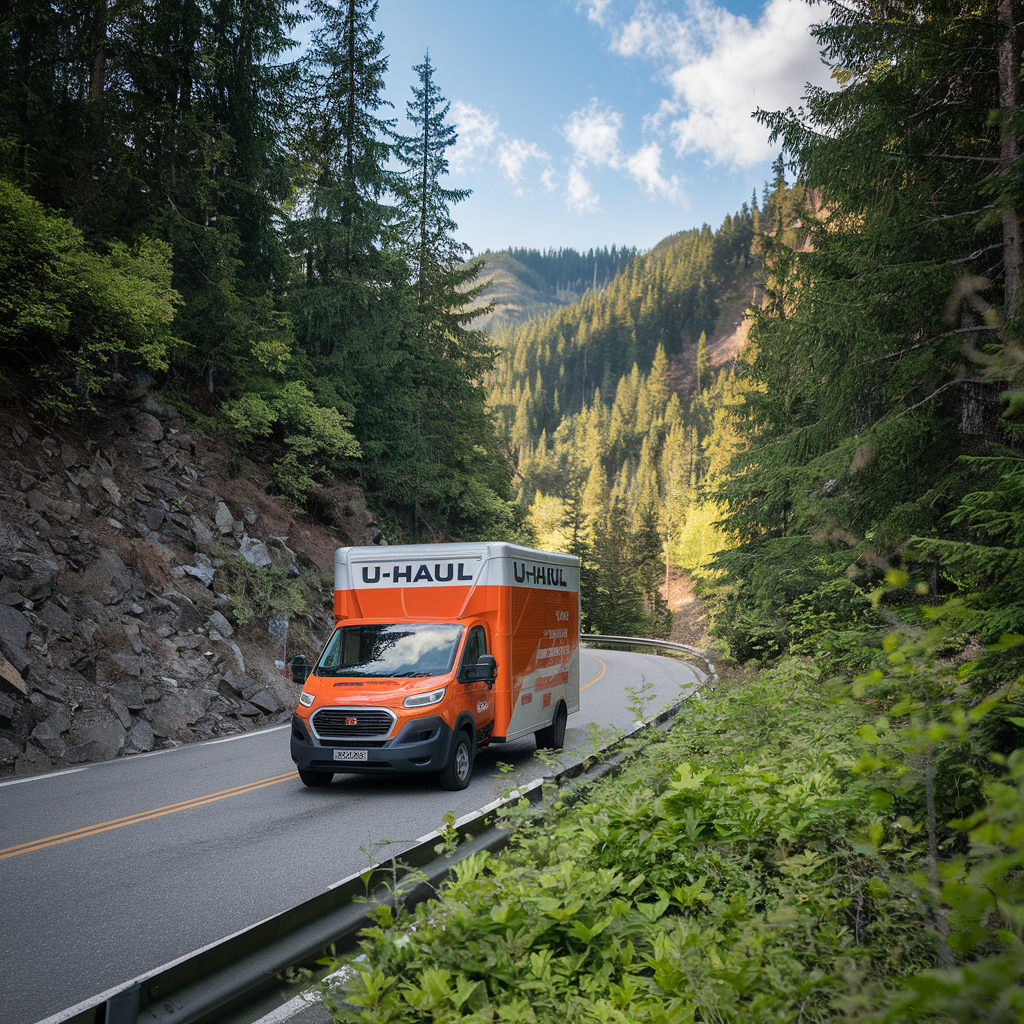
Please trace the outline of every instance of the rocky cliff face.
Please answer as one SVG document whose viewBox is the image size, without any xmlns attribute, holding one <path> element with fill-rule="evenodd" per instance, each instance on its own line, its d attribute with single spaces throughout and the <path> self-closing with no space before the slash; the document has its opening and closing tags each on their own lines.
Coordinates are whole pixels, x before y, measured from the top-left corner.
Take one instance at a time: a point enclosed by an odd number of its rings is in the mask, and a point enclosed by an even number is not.
<svg viewBox="0 0 1024 1024">
<path fill-rule="evenodd" d="M 265 493 L 261 467 L 233 456 L 224 442 L 192 436 L 175 411 L 138 389 L 108 406 L 84 428 L 45 427 L 25 417 L 0 413 L 0 775 L 23 775 L 235 733 L 287 718 L 296 700 L 296 687 L 274 662 L 283 660 L 283 644 L 269 635 L 267 615 L 259 613 L 242 629 L 225 594 L 225 559 L 235 556 L 254 566 L 271 565 L 290 577 L 305 577 L 323 597 L 297 624 L 309 648 L 324 640 L 332 624 L 330 571 L 336 546 L 374 543 L 380 536 L 356 489 L 339 485 L 318 495 L 323 526 L 305 520 Z"/>
</svg>

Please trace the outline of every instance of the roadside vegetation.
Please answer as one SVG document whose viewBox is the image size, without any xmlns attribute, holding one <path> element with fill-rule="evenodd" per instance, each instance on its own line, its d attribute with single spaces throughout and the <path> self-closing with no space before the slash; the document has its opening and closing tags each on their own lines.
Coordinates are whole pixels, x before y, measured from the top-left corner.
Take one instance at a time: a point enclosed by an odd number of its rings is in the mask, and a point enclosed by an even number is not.
<svg viewBox="0 0 1024 1024">
<path fill-rule="evenodd" d="M 411 912 L 380 909 L 342 983 L 326 993 L 338 1022 L 534 1021 L 538 1022 L 821 1021 L 1017 1021 L 1024 1010 L 1024 882 L 1024 758 L 1015 749 L 1021 722 L 1006 701 L 972 702 L 961 668 L 928 653 L 929 640 L 891 639 L 884 667 L 858 679 L 855 698 L 842 679 L 825 680 L 811 661 L 787 657 L 767 671 L 732 674 L 718 692 L 689 702 L 673 730 L 640 746 L 622 773 L 581 794 L 567 794 L 544 818 L 522 818 L 511 849 L 496 858 L 478 854 L 459 865 L 438 899 Z"/>
</svg>

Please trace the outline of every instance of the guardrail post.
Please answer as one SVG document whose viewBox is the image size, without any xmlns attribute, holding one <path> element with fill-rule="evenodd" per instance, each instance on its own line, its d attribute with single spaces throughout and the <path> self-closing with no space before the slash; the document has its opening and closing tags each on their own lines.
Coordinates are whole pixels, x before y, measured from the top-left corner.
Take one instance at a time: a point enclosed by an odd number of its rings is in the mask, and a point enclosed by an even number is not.
<svg viewBox="0 0 1024 1024">
<path fill-rule="evenodd" d="M 137 983 L 129 988 L 115 994 L 107 1000 L 103 1024 L 137 1024 L 140 1007 L 140 999 L 141 983 Z"/>
</svg>

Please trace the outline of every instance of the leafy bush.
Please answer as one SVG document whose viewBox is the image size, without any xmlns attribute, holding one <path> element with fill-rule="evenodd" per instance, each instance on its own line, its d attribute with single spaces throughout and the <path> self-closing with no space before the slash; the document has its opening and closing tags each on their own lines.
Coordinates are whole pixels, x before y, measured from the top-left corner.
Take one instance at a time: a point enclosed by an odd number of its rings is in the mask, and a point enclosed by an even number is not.
<svg viewBox="0 0 1024 1024">
<path fill-rule="evenodd" d="M 143 367 L 150 370 L 166 370 L 170 353 L 180 344 L 170 329 L 179 295 L 171 288 L 170 246 L 142 235 L 131 247 L 112 241 L 105 255 L 93 251 L 69 220 L 46 212 L 41 205 L 7 180 L 0 179 L 0 277 L 5 283 L 0 295 L 0 370 L 23 382 L 37 406 L 63 416 L 99 390 L 114 368 Z"/>
<path fill-rule="evenodd" d="M 706 701 L 695 701 L 668 740 L 647 746 L 619 779 L 604 784 L 580 805 L 543 826 L 522 828 L 512 849 L 497 859 L 478 854 L 457 867 L 440 900 L 398 917 L 385 907 L 363 937 L 364 960 L 352 963 L 345 982 L 330 995 L 339 1022 L 513 1021 L 547 1022 L 819 1021 L 834 1020 L 852 974 L 877 983 L 931 964 L 931 948 L 913 892 L 893 878 L 893 862 L 908 851 L 905 844 L 891 855 L 879 849 L 877 804 L 870 798 L 874 785 L 851 771 L 863 744 L 856 732 L 862 713 L 848 701 L 821 697 L 817 672 L 809 666 L 788 660 L 763 680 Z"/>
<path fill-rule="evenodd" d="M 256 438 L 273 437 L 284 446 L 284 454 L 274 463 L 274 475 L 278 488 L 295 503 L 300 505 L 317 478 L 339 468 L 344 459 L 360 456 L 360 446 L 349 430 L 350 422 L 335 408 L 318 405 L 311 390 L 302 381 L 290 381 L 261 393 L 249 392 L 223 406 L 223 413 L 240 441 L 246 443 Z"/>
</svg>

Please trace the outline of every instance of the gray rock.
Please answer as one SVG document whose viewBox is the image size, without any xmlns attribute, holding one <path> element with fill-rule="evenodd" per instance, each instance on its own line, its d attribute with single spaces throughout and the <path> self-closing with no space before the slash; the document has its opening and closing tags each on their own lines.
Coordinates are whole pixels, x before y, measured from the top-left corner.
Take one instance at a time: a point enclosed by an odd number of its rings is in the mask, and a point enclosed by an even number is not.
<svg viewBox="0 0 1024 1024">
<path fill-rule="evenodd" d="M 38 490 L 32 490 L 26 496 L 30 508 L 37 513 L 42 513 L 48 508 L 49 502 L 47 498 Z"/>
<path fill-rule="evenodd" d="M 25 596 L 32 600 L 39 601 L 50 596 L 59 571 L 57 563 L 44 557 L 24 552 L 0 552 L 0 575 L 9 577 L 17 582 L 17 589 Z"/>
<path fill-rule="evenodd" d="M 20 534 L 14 526 L 0 518 L 0 551 L 14 551 L 23 550 L 25 547 L 24 541 Z"/>
<path fill-rule="evenodd" d="M 262 542 L 245 534 L 242 538 L 239 551 L 240 555 L 247 561 L 257 567 L 272 565 L 272 559 L 266 545 Z"/>
<path fill-rule="evenodd" d="M 130 571 L 121 559 L 115 552 L 105 548 L 100 550 L 99 558 L 85 571 L 83 580 L 89 591 L 104 605 L 116 604 L 132 591 L 132 579 Z"/>
<path fill-rule="evenodd" d="M 129 731 L 126 742 L 126 751 L 140 753 L 151 751 L 155 742 L 155 737 L 151 724 L 144 719 L 136 718 Z"/>
<path fill-rule="evenodd" d="M 158 636 L 163 639 L 167 639 L 175 634 L 176 630 L 168 625 L 162 625 L 155 630 Z"/>
<path fill-rule="evenodd" d="M 77 715 L 71 728 L 64 738 L 67 744 L 67 759 L 73 763 L 106 761 L 118 756 L 123 750 L 127 734 L 125 728 L 112 712 L 103 709 L 85 710 Z"/>
<path fill-rule="evenodd" d="M 24 427 L 16 423 L 12 429 L 12 436 L 17 446 L 20 447 L 29 439 L 29 433 Z"/>
<path fill-rule="evenodd" d="M 297 561 L 297 556 L 286 544 L 287 537 L 270 537 L 265 544 L 273 565 L 284 572 L 288 572 Z"/>
<path fill-rule="evenodd" d="M 122 726 L 126 729 L 130 729 L 132 722 L 132 717 L 127 707 L 118 700 L 112 694 L 108 694 L 108 703 L 112 712 L 116 715 Z"/>
<path fill-rule="evenodd" d="M 163 558 L 169 562 L 173 561 L 176 557 L 174 551 L 163 543 L 159 534 L 154 531 L 151 531 L 144 536 L 148 544 Z"/>
<path fill-rule="evenodd" d="M 15 774 L 22 776 L 29 776 L 41 774 L 50 771 L 54 766 L 50 758 L 37 746 L 33 744 L 28 744 L 24 753 L 17 757 L 15 764 Z"/>
<path fill-rule="evenodd" d="M 65 756 L 67 749 L 63 736 L 71 727 L 72 723 L 70 718 L 64 711 L 57 711 L 35 727 L 31 735 L 47 754 L 51 758 L 59 760 Z"/>
<path fill-rule="evenodd" d="M 117 682 L 111 686 L 109 696 L 130 710 L 142 710 L 145 706 L 145 701 L 140 684 L 129 680 Z"/>
<path fill-rule="evenodd" d="M 0 645 L 7 653 L 11 650 L 24 650 L 28 635 L 32 629 L 31 623 L 23 614 L 7 604 L 0 603 Z"/>
<path fill-rule="evenodd" d="M 198 629 L 205 622 L 205 617 L 188 597 L 176 591 L 169 591 L 163 596 L 177 607 L 178 611 L 175 621 L 176 628 L 180 630 Z"/>
<path fill-rule="evenodd" d="M 32 687 L 34 691 L 44 694 L 54 700 L 61 701 L 67 697 L 69 690 L 68 683 L 57 677 L 53 670 L 45 668 L 32 676 Z M 70 678 L 75 681 L 81 678 L 75 673 L 71 673 Z"/>
<path fill-rule="evenodd" d="M 159 508 L 150 506 L 145 509 L 143 513 L 143 520 L 150 531 L 154 531 L 158 530 L 164 521 L 166 515 L 165 511 Z"/>
<path fill-rule="evenodd" d="M 256 692 L 263 687 L 254 680 L 243 672 L 229 672 L 225 673 L 224 680 L 225 685 L 236 695 L 247 699 L 252 693 Z"/>
<path fill-rule="evenodd" d="M 164 694 L 161 700 L 147 709 L 147 714 L 154 733 L 158 736 L 179 741 L 186 742 L 193 738 L 190 726 L 194 725 L 202 715 L 202 710 L 186 692 L 177 691 Z"/>
<path fill-rule="evenodd" d="M 207 587 L 212 587 L 215 571 L 212 567 L 199 565 L 197 566 L 187 565 L 182 567 L 185 573 L 199 580 Z"/>
<path fill-rule="evenodd" d="M 156 401 L 151 395 L 147 394 L 141 402 L 139 406 L 142 411 L 155 417 L 166 416 L 166 408 Z"/>
<path fill-rule="evenodd" d="M 0 766 L 7 767 L 13 766 L 17 758 L 22 754 L 22 749 L 5 737 L 0 737 Z"/>
<path fill-rule="evenodd" d="M 231 653 L 231 658 L 238 673 L 244 674 L 246 670 L 245 660 L 239 647 L 233 640 L 225 639 L 222 642 L 228 647 Z"/>
<path fill-rule="evenodd" d="M 158 419 L 150 413 L 146 412 L 140 412 L 135 416 L 134 423 L 137 430 L 152 441 L 158 442 L 164 439 L 164 428 Z"/>
<path fill-rule="evenodd" d="M 234 520 L 230 511 L 223 501 L 218 501 L 215 514 L 215 524 L 221 535 L 227 535 L 232 532 Z"/>
<path fill-rule="evenodd" d="M 142 674 L 142 660 L 139 656 L 132 654 L 115 653 L 109 656 L 110 660 L 127 675 L 134 678 L 139 678 Z"/>
<path fill-rule="evenodd" d="M 249 697 L 249 701 L 258 708 L 267 713 L 274 713 L 282 709 L 283 705 L 278 697 L 270 690 L 265 688 L 259 690 Z"/>
<path fill-rule="evenodd" d="M 98 627 L 96 622 L 89 619 L 85 619 L 79 621 L 76 625 L 77 632 L 85 639 L 87 643 L 91 643 Z"/>
<path fill-rule="evenodd" d="M 197 515 L 192 515 L 191 520 L 191 527 L 197 550 L 205 552 L 212 551 L 215 545 L 216 540 L 214 534 L 207 524 Z"/>
<path fill-rule="evenodd" d="M 107 493 L 113 503 L 117 505 L 121 505 L 122 497 L 121 492 L 119 488 L 112 478 L 108 476 L 103 476 L 99 481 L 100 485 Z"/>
<path fill-rule="evenodd" d="M 163 695 L 160 690 L 151 685 L 146 687 L 142 694 L 144 700 L 147 705 L 152 704 L 160 700 Z"/>
<path fill-rule="evenodd" d="M 237 714 L 238 714 L 244 717 L 257 717 L 260 715 L 260 711 L 250 703 L 244 702 L 238 707 Z"/>
<path fill-rule="evenodd" d="M 16 706 L 14 700 L 0 692 L 0 719 L 5 719 L 10 723 L 14 717 Z"/>
<path fill-rule="evenodd" d="M 221 639 L 231 638 L 233 632 L 233 628 L 225 616 L 220 611 L 214 611 L 210 615 L 207 621 L 209 627 L 214 630 L 219 634 Z"/>
<path fill-rule="evenodd" d="M 40 618 L 55 632 L 67 639 L 71 639 L 75 632 L 75 623 L 69 614 L 53 601 L 49 601 L 39 612 Z"/>
</svg>

